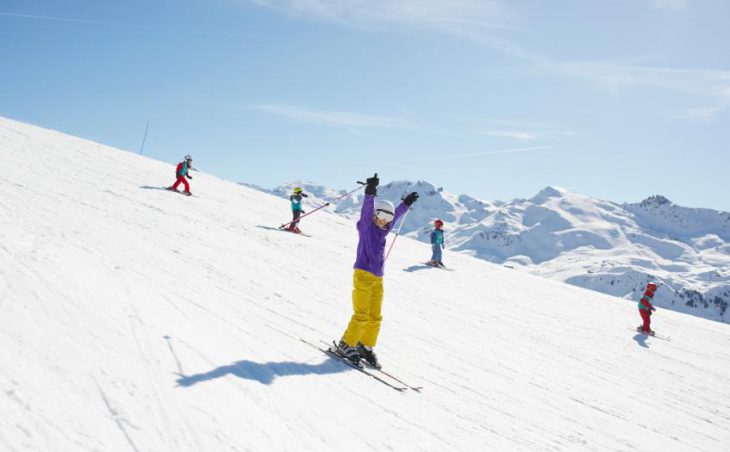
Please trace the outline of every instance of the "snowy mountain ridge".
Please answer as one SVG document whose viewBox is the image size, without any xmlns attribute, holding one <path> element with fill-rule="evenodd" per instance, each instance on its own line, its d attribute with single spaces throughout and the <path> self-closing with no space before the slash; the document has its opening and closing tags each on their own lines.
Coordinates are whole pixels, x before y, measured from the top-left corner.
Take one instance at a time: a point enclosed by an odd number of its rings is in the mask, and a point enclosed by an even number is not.
<svg viewBox="0 0 730 452">
<path fill-rule="evenodd" d="M 615 296 L 635 299 L 650 279 L 664 282 L 656 297 L 659 306 L 728 323 L 727 307 L 730 300 L 730 213 L 678 206 L 662 196 L 652 196 L 638 203 L 617 203 L 595 199 L 557 187 L 547 187 L 529 199 L 517 199 L 509 202 L 485 201 L 466 195 L 454 195 L 428 182 L 395 181 L 381 186 L 378 195 L 396 201 L 409 191 L 417 191 L 422 195 L 403 227 L 403 234 L 428 242 L 433 219 L 440 218 L 445 222 L 447 249 L 471 254 L 477 257 Z M 285 198 L 297 184 L 313 196 L 307 201 L 310 206 L 321 205 L 344 193 L 311 183 L 291 182 L 268 192 Z M 360 192 L 338 204 L 335 211 L 350 218 L 357 216 Z"/>
</svg>

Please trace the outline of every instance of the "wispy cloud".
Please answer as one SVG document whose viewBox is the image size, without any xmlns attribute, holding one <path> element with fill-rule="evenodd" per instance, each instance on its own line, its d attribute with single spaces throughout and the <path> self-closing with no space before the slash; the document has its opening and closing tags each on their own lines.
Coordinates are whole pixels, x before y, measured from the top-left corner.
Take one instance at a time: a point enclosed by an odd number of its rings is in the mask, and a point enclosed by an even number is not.
<svg viewBox="0 0 730 452">
<path fill-rule="evenodd" d="M 241 2 L 252 3 L 294 17 L 336 23 L 340 25 L 369 30 L 389 30 L 406 28 L 428 30 L 433 30 L 477 41 L 494 48 L 500 52 L 521 54 L 522 50 L 511 42 L 500 37 L 500 33 L 522 30 L 512 24 L 514 17 L 505 0 L 367 0 L 233 0 Z"/>
<path fill-rule="evenodd" d="M 475 134 L 500 138 L 512 139 L 527 143 L 540 139 L 547 139 L 559 137 L 567 137 L 575 135 L 574 133 L 561 126 L 554 124 L 542 122 L 495 119 L 480 120 L 490 125 L 490 127 L 483 128 L 477 131 Z"/>
<path fill-rule="evenodd" d="M 502 130 L 489 129 L 485 130 L 482 130 L 477 133 L 480 135 L 489 136 L 493 137 L 502 138 L 514 139 L 519 141 L 526 142 L 534 141 L 537 137 L 534 133 L 526 131 L 516 130 Z"/>
<path fill-rule="evenodd" d="M 542 64 L 543 69 L 557 73 L 590 79 L 613 88 L 619 88 L 631 86 L 647 85 L 677 91 L 716 97 L 722 97 L 730 101 L 730 71 L 722 70 L 679 69 L 625 65 L 614 62 L 565 62 L 547 61 Z"/>
<path fill-rule="evenodd" d="M 637 86 L 644 86 L 700 96 L 719 98 L 730 103 L 730 71 L 691 69 L 678 69 L 632 65 L 616 61 L 599 62 L 589 61 L 560 61 L 531 52 L 508 37 L 507 31 L 515 31 L 516 14 L 511 6 L 503 0 L 466 0 L 454 1 L 432 0 L 372 0 L 365 2 L 361 0 L 235 0 L 252 3 L 290 15 L 314 20 L 329 21 L 362 28 L 376 28 L 391 27 L 393 23 L 427 29 L 436 30 L 477 42 L 496 51 L 527 63 L 543 72 L 566 77 L 587 79 L 615 90 Z M 689 0 L 646 0 L 655 8 L 677 11 L 684 9 L 689 5 Z"/>
<path fill-rule="evenodd" d="M 705 121 L 710 120 L 722 112 L 726 109 L 726 107 L 716 106 L 711 106 L 709 107 L 695 107 L 688 109 L 686 113 L 677 117 L 680 119 L 698 120 Z"/>
<path fill-rule="evenodd" d="M 286 15 L 306 19 L 333 23 L 365 30 L 397 30 L 405 28 L 435 31 L 474 41 L 501 53 L 525 60 L 540 61 L 541 59 L 527 51 L 511 39 L 504 37 L 525 30 L 517 24 L 517 17 L 508 1 L 503 0 L 309 0 L 231 0 L 265 7 Z"/>
<path fill-rule="evenodd" d="M 376 22 L 407 23 L 420 26 L 441 27 L 450 24 L 458 24 L 493 29 L 508 28 L 497 19 L 506 11 L 503 5 L 503 0 L 462 0 L 454 1 L 432 0 L 371 0 L 367 1 L 357 0 L 239 0 L 265 7 L 290 15 L 312 19 L 333 21 L 361 26 L 375 25 Z"/>
<path fill-rule="evenodd" d="M 449 157 L 466 157 L 483 156 L 505 154 L 526 152 L 545 151 L 553 149 L 553 146 L 537 146 L 531 147 L 509 149 L 493 150 L 489 151 L 485 151 L 470 153 L 450 155 Z"/>
<path fill-rule="evenodd" d="M 528 120 L 506 119 L 488 118 L 482 120 L 485 122 L 508 127 L 532 129 L 547 130 L 554 130 L 552 131 L 564 130 L 563 127 L 554 123 Z"/>
<path fill-rule="evenodd" d="M 293 121 L 324 126 L 352 129 L 365 128 L 414 129 L 415 125 L 401 119 L 392 117 L 349 112 L 321 110 L 301 106 L 277 104 L 250 105 L 251 109 L 279 116 Z"/>
<path fill-rule="evenodd" d="M 647 87 L 708 98 L 714 99 L 718 106 L 712 108 L 712 115 L 730 107 L 730 71 L 724 70 L 679 69 L 669 68 L 633 66 L 610 62 L 562 62 L 548 61 L 541 64 L 540 69 L 562 75 L 585 79 L 612 89 L 617 90 L 635 87 Z M 705 115 L 711 110 L 705 110 Z"/>
<path fill-rule="evenodd" d="M 4 17 L 31 20 L 49 21 L 91 25 L 97 25 L 145 30 L 177 33 L 207 35 L 224 36 L 239 38 L 268 39 L 275 39 L 274 37 L 254 34 L 196 29 L 186 29 L 144 25 L 124 22 L 105 21 L 54 16 L 36 15 L 7 12 L 0 11 L 0 17 Z"/>
<path fill-rule="evenodd" d="M 673 11 L 680 11 L 685 9 L 689 5 L 689 0 L 650 0 L 650 5 L 657 9 Z"/>
</svg>

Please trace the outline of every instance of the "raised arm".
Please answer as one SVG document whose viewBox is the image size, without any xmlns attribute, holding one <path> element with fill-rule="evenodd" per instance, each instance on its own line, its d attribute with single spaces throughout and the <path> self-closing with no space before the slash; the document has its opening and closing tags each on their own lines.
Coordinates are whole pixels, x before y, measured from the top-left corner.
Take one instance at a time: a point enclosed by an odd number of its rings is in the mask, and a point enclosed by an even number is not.
<svg viewBox="0 0 730 452">
<path fill-rule="evenodd" d="M 391 224 L 394 225 L 398 222 L 401 217 L 406 213 L 409 207 L 405 202 L 402 202 L 396 209 L 394 213 L 394 218 Z"/>
<path fill-rule="evenodd" d="M 372 221 L 372 217 L 374 216 L 374 205 L 375 195 L 365 195 L 362 206 L 361 210 L 360 221 Z"/>
<path fill-rule="evenodd" d="M 403 201 L 396 209 L 393 222 L 391 224 L 395 225 L 400 218 L 402 216 L 406 213 L 409 207 L 415 202 L 416 202 L 419 196 L 417 192 L 413 192 L 409 194 L 409 195 L 405 197 Z"/>
</svg>

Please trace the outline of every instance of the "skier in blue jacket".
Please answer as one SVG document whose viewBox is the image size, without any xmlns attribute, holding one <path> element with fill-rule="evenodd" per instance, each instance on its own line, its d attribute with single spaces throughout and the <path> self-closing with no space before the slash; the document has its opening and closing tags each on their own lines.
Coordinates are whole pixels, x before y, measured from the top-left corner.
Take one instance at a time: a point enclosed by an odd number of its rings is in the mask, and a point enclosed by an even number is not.
<svg viewBox="0 0 730 452">
<path fill-rule="evenodd" d="M 435 266 L 444 267 L 442 260 L 442 251 L 445 247 L 444 241 L 443 224 L 443 220 L 437 219 L 434 223 L 435 229 L 431 232 L 430 236 L 430 240 L 432 245 L 432 256 L 429 265 Z"/>
</svg>

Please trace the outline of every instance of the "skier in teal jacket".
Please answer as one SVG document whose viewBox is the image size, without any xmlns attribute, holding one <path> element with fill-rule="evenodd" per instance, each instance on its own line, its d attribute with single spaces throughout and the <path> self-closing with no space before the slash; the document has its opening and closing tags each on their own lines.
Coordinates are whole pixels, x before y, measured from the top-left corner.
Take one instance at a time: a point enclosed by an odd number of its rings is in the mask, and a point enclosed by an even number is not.
<svg viewBox="0 0 730 452">
<path fill-rule="evenodd" d="M 293 219 L 288 228 L 289 231 L 301 234 L 302 232 L 298 227 L 298 220 L 301 215 L 304 211 L 302 207 L 302 203 L 303 197 L 309 197 L 300 187 L 296 187 L 293 191 L 293 194 L 289 197 L 291 204 Z"/>
</svg>

